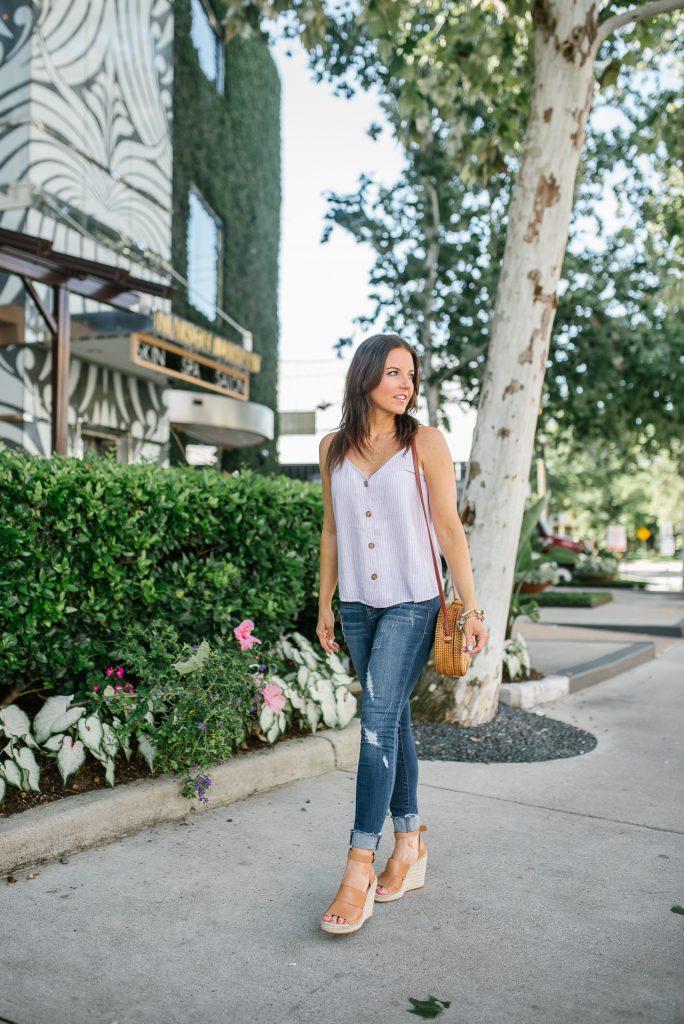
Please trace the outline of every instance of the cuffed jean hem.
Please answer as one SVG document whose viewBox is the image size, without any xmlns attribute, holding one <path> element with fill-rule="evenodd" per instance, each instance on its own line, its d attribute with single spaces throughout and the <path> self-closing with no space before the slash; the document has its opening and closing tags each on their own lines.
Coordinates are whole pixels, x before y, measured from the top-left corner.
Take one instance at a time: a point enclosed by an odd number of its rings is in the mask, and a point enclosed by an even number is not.
<svg viewBox="0 0 684 1024">
<path fill-rule="evenodd" d="M 350 836 L 350 845 L 359 848 L 377 851 L 381 840 L 381 834 L 368 833 L 352 829 Z"/>
<path fill-rule="evenodd" d="M 408 832 L 417 830 L 421 825 L 419 813 L 410 813 L 403 816 L 393 816 L 394 831 L 399 832 Z"/>
</svg>

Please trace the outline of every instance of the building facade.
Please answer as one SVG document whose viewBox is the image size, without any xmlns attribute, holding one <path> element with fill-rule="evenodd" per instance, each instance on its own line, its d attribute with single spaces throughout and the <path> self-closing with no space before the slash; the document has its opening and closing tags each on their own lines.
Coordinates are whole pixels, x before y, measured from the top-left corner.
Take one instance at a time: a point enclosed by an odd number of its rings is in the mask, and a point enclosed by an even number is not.
<svg viewBox="0 0 684 1024">
<path fill-rule="evenodd" d="M 221 26 L 208 0 L 59 0 L 41 5 L 18 1 L 0 23 L 0 227 L 49 241 L 55 251 L 121 268 L 142 279 L 173 284 L 171 300 L 144 296 L 130 312 L 71 294 L 71 347 L 68 451 L 72 454 L 112 451 L 122 460 L 150 459 L 163 464 L 208 454 L 228 469 L 244 462 L 263 469 L 276 466 L 277 269 L 280 195 L 279 80 L 265 41 L 224 43 Z M 50 452 L 51 351 L 45 325 L 20 277 L 0 276 L 0 440 L 39 455 Z M 37 289 L 49 307 L 49 288 Z"/>
</svg>

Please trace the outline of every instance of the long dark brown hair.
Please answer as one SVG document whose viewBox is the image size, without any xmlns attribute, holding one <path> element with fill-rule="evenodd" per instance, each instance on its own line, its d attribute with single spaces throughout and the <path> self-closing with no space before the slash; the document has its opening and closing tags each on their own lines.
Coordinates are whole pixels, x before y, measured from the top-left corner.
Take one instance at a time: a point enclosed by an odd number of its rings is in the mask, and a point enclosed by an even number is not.
<svg viewBox="0 0 684 1024">
<path fill-rule="evenodd" d="M 389 352 L 396 348 L 403 348 L 412 355 L 414 370 L 413 393 L 402 414 L 395 414 L 395 435 L 403 448 L 408 448 L 419 427 L 419 421 L 409 414 L 417 409 L 417 399 L 420 382 L 420 365 L 417 353 L 410 344 L 395 334 L 376 334 L 364 340 L 354 354 L 346 377 L 340 426 L 329 447 L 326 460 L 328 472 L 341 463 L 349 449 L 355 448 L 362 452 L 370 449 L 370 427 L 372 407 L 368 394 L 380 384 Z"/>
</svg>

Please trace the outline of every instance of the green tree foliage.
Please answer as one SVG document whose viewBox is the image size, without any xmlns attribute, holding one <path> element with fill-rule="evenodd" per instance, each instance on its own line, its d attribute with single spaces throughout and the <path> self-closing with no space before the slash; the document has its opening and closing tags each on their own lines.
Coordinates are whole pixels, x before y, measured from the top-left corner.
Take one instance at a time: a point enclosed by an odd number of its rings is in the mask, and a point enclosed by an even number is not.
<svg viewBox="0 0 684 1024">
<path fill-rule="evenodd" d="M 393 329 L 415 345 L 424 356 L 424 382 L 431 422 L 447 424 L 443 383 L 457 380 L 464 401 L 475 403 L 486 355 L 489 325 L 498 270 L 503 248 L 506 196 L 493 190 L 468 191 L 434 143 L 427 152 L 415 152 L 398 184 L 386 189 L 362 175 L 357 193 L 346 195 L 330 194 L 325 241 L 335 225 L 349 232 L 357 241 L 370 245 L 376 257 L 370 278 L 372 307 L 370 315 L 356 320 L 364 330 Z M 345 337 L 337 346 L 338 350 L 353 340 Z"/>
</svg>

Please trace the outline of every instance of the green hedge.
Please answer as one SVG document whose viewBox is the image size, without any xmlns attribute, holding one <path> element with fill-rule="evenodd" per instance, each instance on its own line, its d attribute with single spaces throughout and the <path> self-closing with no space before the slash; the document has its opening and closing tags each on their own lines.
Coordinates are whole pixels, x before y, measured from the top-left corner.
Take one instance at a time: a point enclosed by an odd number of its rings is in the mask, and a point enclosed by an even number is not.
<svg viewBox="0 0 684 1024">
<path fill-rule="evenodd" d="M 556 591 L 547 590 L 535 596 L 534 600 L 542 607 L 593 607 L 611 602 L 613 598 L 611 592 L 599 591 Z"/>
<path fill-rule="evenodd" d="M 268 640 L 295 626 L 310 633 L 317 616 L 318 558 L 322 504 L 321 487 L 280 476 L 261 476 L 248 469 L 234 475 L 185 468 L 163 469 L 150 465 L 121 465 L 109 460 L 41 459 L 0 447 L 0 555 L 4 572 L 0 580 L 0 686 L 42 685 L 70 692 L 88 670 L 98 667 L 127 624 L 161 619 L 173 625 L 188 643 L 225 634 L 246 617 L 256 621 L 255 636 Z"/>
</svg>

